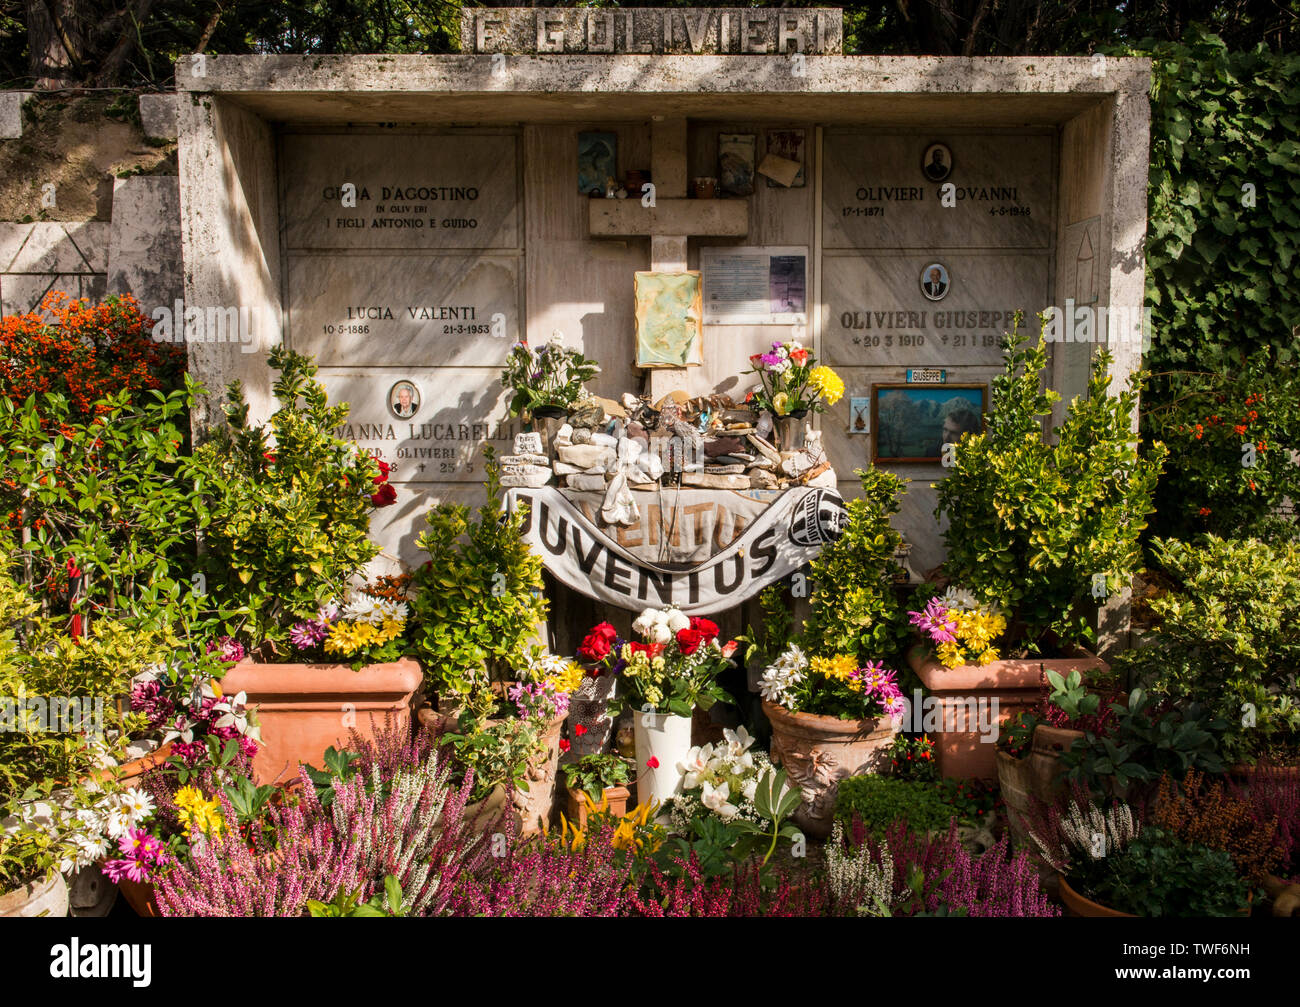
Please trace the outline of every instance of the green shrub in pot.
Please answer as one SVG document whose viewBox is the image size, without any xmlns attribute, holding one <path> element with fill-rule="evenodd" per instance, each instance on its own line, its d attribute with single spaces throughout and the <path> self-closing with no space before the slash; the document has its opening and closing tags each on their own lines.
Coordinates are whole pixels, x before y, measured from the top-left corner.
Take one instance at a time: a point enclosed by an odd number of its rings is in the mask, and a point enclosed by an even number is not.
<svg viewBox="0 0 1300 1007">
<path fill-rule="evenodd" d="M 1086 392 L 1069 403 L 1063 423 L 1046 437 L 1042 425 L 1061 396 L 1045 386 L 1046 344 L 1042 337 L 1032 347 L 1017 329 L 1004 339 L 1005 371 L 993 379 L 987 431 L 977 435 L 965 434 L 955 448 L 944 481 L 938 484 L 937 516 L 947 519 L 945 571 L 952 581 L 1009 615 L 1011 645 L 1031 652 L 1095 638 L 1092 622 L 1097 587 L 1103 580 L 1108 593 L 1127 587 L 1142 558 L 1138 538 L 1153 508 L 1152 498 L 1166 450 L 1157 443 L 1141 457 L 1132 424 L 1139 396 L 1135 387 L 1111 395 L 1108 352 L 1094 357 Z"/>
</svg>

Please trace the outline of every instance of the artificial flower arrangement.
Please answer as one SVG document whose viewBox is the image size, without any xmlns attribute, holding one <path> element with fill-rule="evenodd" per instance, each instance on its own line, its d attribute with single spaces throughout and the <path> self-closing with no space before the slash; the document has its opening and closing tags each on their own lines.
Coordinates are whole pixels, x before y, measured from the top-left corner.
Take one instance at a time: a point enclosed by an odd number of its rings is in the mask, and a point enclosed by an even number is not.
<svg viewBox="0 0 1300 1007">
<path fill-rule="evenodd" d="M 940 662 L 947 668 L 969 665 L 986 665 L 999 659 L 999 651 L 995 645 L 1007 630 L 1007 618 L 995 607 L 981 604 L 969 591 L 950 586 L 944 594 L 931 599 L 923 610 L 909 612 L 910 622 L 933 643 Z"/>
<path fill-rule="evenodd" d="M 669 815 L 672 832 L 689 836 L 693 820 L 711 813 L 724 821 L 739 820 L 761 823 L 764 819 L 755 806 L 754 801 L 760 779 L 772 769 L 768 756 L 760 750 L 751 750 L 755 740 L 742 725 L 735 731 L 725 729 L 723 743 L 693 747 L 677 768 L 683 775 L 683 794 L 672 800 Z"/>
<path fill-rule="evenodd" d="M 573 347 L 564 347 L 561 333 L 556 332 L 548 343 L 535 350 L 523 339 L 510 349 L 500 380 L 503 386 L 512 392 L 509 408 L 512 415 L 543 415 L 548 412 L 558 415 L 574 406 L 583 396 L 585 383 L 601 372 L 599 366 Z"/>
<path fill-rule="evenodd" d="M 905 711 L 905 700 L 897 682 L 897 674 L 878 661 L 860 665 L 854 657 L 846 655 L 808 657 L 797 643 L 790 643 L 782 654 L 765 671 L 759 681 L 762 698 L 791 712 L 832 716 L 848 720 L 870 720 L 885 716 L 901 716 Z"/>
<path fill-rule="evenodd" d="M 689 717 L 695 707 L 708 711 L 717 701 L 730 698 L 717 684 L 717 677 L 729 664 L 738 644 L 734 641 L 720 642 L 718 625 L 707 619 L 689 616 L 672 605 L 659 609 L 647 608 L 634 620 L 632 629 L 644 640 L 624 642 L 607 622 L 594 628 L 579 650 L 579 655 L 618 675 L 619 684 L 628 704 L 641 711 Z M 613 716 L 621 712 L 623 700 L 613 699 L 608 708 Z"/>
<path fill-rule="evenodd" d="M 843 381 L 830 367 L 818 364 L 810 351 L 796 340 L 786 342 L 774 341 L 769 352 L 750 356 L 752 367 L 748 373 L 757 373 L 761 383 L 747 397 L 747 402 L 778 417 L 790 415 L 797 416 L 823 411 L 826 405 L 833 405 L 843 396 L 845 388 Z"/>
</svg>

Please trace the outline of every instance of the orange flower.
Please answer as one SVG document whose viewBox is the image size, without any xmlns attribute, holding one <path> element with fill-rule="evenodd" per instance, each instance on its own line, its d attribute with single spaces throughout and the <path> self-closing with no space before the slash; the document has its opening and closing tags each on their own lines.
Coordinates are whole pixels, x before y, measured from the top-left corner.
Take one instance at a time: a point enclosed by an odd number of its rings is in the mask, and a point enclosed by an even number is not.
<svg viewBox="0 0 1300 1007">
<path fill-rule="evenodd" d="M 1247 432 L 1247 427 L 1243 424 L 1239 424 L 1234 427 L 1234 432 L 1239 435 L 1243 435 Z"/>
<path fill-rule="evenodd" d="M 1201 507 L 1198 512 L 1201 517 L 1206 516 L 1210 514 L 1211 510 L 1206 507 Z"/>
<path fill-rule="evenodd" d="M 1253 479 L 1249 481 L 1249 488 L 1254 492 L 1257 488 L 1255 481 Z"/>
</svg>

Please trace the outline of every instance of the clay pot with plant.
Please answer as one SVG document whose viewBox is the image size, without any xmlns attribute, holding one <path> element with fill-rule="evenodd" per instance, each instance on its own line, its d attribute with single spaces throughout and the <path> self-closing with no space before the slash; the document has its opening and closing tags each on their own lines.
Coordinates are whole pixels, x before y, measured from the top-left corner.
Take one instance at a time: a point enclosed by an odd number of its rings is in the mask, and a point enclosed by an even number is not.
<svg viewBox="0 0 1300 1007">
<path fill-rule="evenodd" d="M 369 538 L 370 513 L 397 500 L 388 478 L 389 467 L 336 435 L 350 413 L 347 404 L 331 405 L 312 359 L 282 347 L 274 347 L 269 358 L 277 407 L 266 423 L 249 423 L 249 406 L 237 381 L 228 388 L 224 424 L 196 451 L 188 473 L 205 486 L 204 567 L 209 598 L 217 611 L 240 613 L 229 623 L 248 653 L 224 678 L 226 692 L 243 693 L 261 722 L 263 746 L 254 763 L 258 778 L 267 782 L 296 776 L 298 764 L 318 764 L 328 746 L 345 742 L 352 728 L 369 737 L 390 715 L 403 722 L 421 675 L 417 663 L 404 657 L 405 602 L 350 587 L 380 547 Z"/>
<path fill-rule="evenodd" d="M 1142 558 L 1140 541 L 1166 451 L 1158 442 L 1142 453 L 1131 432 L 1139 398 L 1136 387 L 1111 394 L 1108 353 L 1095 357 L 1086 391 L 1069 402 L 1063 422 L 1045 437 L 1042 424 L 1062 397 L 1048 386 L 1046 341 L 1040 337 L 1033 346 L 1017 327 L 1004 341 L 1005 372 L 992 382 L 991 405 L 984 429 L 960 433 L 938 488 L 937 516 L 946 519 L 944 576 L 955 586 L 916 616 L 925 641 L 909 658 L 923 684 L 943 701 L 997 698 L 1005 716 L 1034 705 L 1042 666 L 1065 676 L 1076 670 L 1085 680 L 1107 670 L 1106 663 L 1084 649 L 1095 645 L 1098 607 L 1106 597 L 1127 587 Z M 938 752 L 944 775 L 993 777 L 996 763 L 991 747 L 948 731 Z M 996 632 L 989 633 L 988 619 L 997 621 Z"/>
<path fill-rule="evenodd" d="M 595 810 L 619 818 L 624 816 L 631 793 L 627 786 L 630 781 L 629 768 L 626 760 L 615 754 L 589 754 L 563 766 L 568 796 L 568 819 L 577 822 L 580 829 L 586 831 L 588 815 Z"/>
</svg>

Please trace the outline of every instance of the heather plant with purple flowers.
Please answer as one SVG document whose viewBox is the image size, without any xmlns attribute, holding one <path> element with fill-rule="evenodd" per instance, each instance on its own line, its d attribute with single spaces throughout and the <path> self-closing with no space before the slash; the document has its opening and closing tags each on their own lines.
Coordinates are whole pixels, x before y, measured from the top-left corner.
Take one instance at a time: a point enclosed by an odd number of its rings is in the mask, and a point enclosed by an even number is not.
<svg viewBox="0 0 1300 1007">
<path fill-rule="evenodd" d="M 458 878 L 482 873 L 492 854 L 488 832 L 499 831 L 509 840 L 513 830 L 510 822 L 470 820 L 464 814 L 473 783 L 470 773 L 458 784 L 453 782 L 450 759 L 424 733 L 412 740 L 398 729 L 382 730 L 373 744 L 354 735 L 349 747 L 360 753 L 355 774 L 331 780 L 332 801 L 325 807 L 307 771 L 303 770 L 295 797 L 267 810 L 270 828 L 250 837 L 226 831 L 212 837 L 157 882 L 157 901 L 164 916 L 302 916 L 309 900 L 329 904 L 343 891 L 365 901 L 384 890 L 386 877 L 395 876 L 403 894 L 403 915 L 447 915 Z M 228 794 L 220 794 L 223 817 L 236 815 Z"/>
<path fill-rule="evenodd" d="M 871 838 L 860 820 L 854 819 L 850 840 L 853 848 L 865 850 L 876 865 L 887 861 L 894 865 L 894 892 L 912 893 L 910 899 L 885 908 L 890 915 L 944 914 L 977 917 L 1047 917 L 1060 915 L 1059 909 L 1051 904 L 1026 850 L 1010 854 L 1005 836 L 983 853 L 973 854 L 960 842 L 958 825 L 954 820 L 947 833 L 928 835 L 911 832 L 902 821 L 892 824 L 881 839 Z"/>
</svg>

